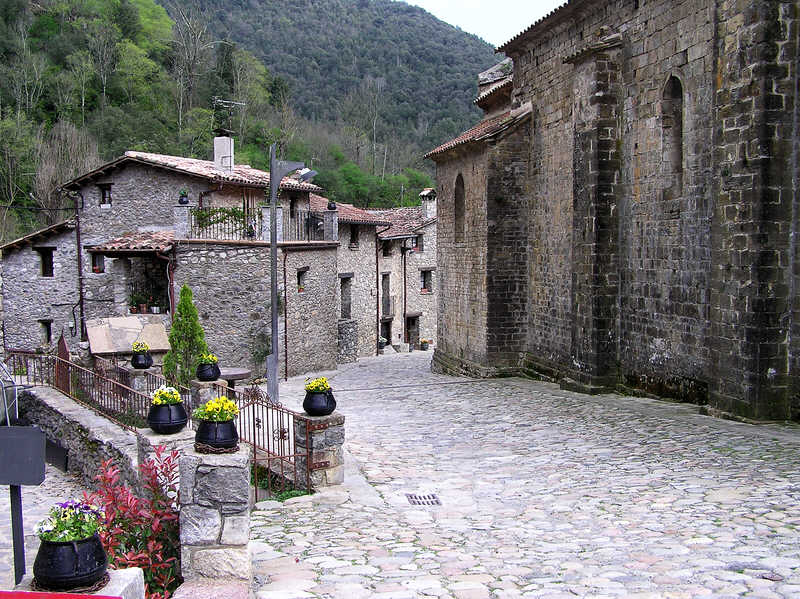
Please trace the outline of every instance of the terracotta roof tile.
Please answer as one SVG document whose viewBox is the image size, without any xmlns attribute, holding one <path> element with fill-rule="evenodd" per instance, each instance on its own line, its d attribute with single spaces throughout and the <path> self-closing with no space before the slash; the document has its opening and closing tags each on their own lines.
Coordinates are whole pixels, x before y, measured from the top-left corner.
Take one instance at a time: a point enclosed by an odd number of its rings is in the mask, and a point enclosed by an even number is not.
<svg viewBox="0 0 800 599">
<path fill-rule="evenodd" d="M 380 239 L 388 239 L 409 237 L 413 237 L 417 235 L 417 229 L 436 219 L 426 219 L 424 209 L 420 206 L 404 207 L 382 210 L 369 211 L 388 221 L 392 224 L 390 228 L 379 233 Z"/>
<path fill-rule="evenodd" d="M 474 104 L 478 105 L 496 92 L 507 87 L 511 87 L 513 83 L 513 78 L 510 76 L 501 81 L 495 83 L 488 89 L 475 98 L 473 102 Z"/>
<path fill-rule="evenodd" d="M 88 251 L 94 253 L 121 253 L 144 252 L 164 252 L 172 248 L 174 241 L 174 231 L 157 231 L 155 232 L 147 232 L 129 233 L 117 238 L 103 243 L 88 247 Z"/>
<path fill-rule="evenodd" d="M 336 202 L 339 222 L 347 223 L 373 225 L 386 225 L 390 224 L 388 220 L 382 218 L 371 212 L 356 207 L 348 203 Z M 328 205 L 329 199 L 316 194 L 310 194 L 310 205 L 312 211 L 320 212 L 326 210 Z"/>
<path fill-rule="evenodd" d="M 463 144 L 476 140 L 481 137 L 501 128 L 503 124 L 511 120 L 511 112 L 507 111 L 501 115 L 482 121 L 457 137 L 441 145 L 425 155 L 428 158 L 435 155 L 449 150 Z"/>
<path fill-rule="evenodd" d="M 75 179 L 63 185 L 65 189 L 75 188 L 85 180 L 93 178 L 126 162 L 132 161 L 172 170 L 207 179 L 212 183 L 226 183 L 265 188 L 269 186 L 270 178 L 269 172 L 253 168 L 247 165 L 235 165 L 233 169 L 229 171 L 218 168 L 213 161 L 134 151 L 127 151 L 125 155 Z M 286 177 L 281 182 L 280 189 L 320 193 L 324 190 L 316 185 L 298 180 L 291 177 Z"/>
</svg>

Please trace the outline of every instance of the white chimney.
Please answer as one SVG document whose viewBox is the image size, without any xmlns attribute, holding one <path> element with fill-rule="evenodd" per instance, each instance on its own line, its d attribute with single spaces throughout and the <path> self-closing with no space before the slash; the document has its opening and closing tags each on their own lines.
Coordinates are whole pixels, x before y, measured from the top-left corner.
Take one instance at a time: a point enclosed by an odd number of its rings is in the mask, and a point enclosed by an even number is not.
<svg viewBox="0 0 800 599">
<path fill-rule="evenodd" d="M 228 135 L 218 136 L 214 138 L 214 162 L 216 167 L 223 170 L 228 171 L 232 170 L 234 165 L 234 140 L 232 136 Z"/>
<path fill-rule="evenodd" d="M 426 219 L 436 218 L 437 214 L 436 193 L 434 189 L 430 188 L 425 188 L 420 194 L 421 201 L 424 213 Z"/>
</svg>

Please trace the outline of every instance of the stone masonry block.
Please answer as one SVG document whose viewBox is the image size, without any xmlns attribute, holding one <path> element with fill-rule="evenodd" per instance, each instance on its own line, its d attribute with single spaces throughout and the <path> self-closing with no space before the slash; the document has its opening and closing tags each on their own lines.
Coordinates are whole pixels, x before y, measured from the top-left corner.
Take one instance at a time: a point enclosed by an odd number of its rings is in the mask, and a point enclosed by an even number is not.
<svg viewBox="0 0 800 599">
<path fill-rule="evenodd" d="M 223 527 L 220 542 L 225 545 L 247 545 L 249 541 L 249 535 L 250 519 L 249 514 L 239 516 L 226 516 L 223 520 Z"/>
<path fill-rule="evenodd" d="M 181 507 L 180 516 L 180 538 L 181 544 L 194 546 L 199 545 L 213 545 L 219 542 L 222 520 L 219 511 L 195 505 Z"/>
<path fill-rule="evenodd" d="M 249 476 L 249 470 L 233 467 L 221 467 L 205 473 L 199 470 L 197 474 L 195 496 L 199 504 L 208 501 L 215 503 L 247 503 L 250 491 Z"/>
<path fill-rule="evenodd" d="M 180 501 L 182 505 L 194 503 L 194 492 L 196 472 L 201 460 L 199 456 L 185 455 L 180 458 L 179 463 L 180 493 Z"/>
<path fill-rule="evenodd" d="M 246 580 L 252 579 L 252 568 L 249 550 L 246 546 L 241 548 L 207 548 L 195 549 L 190 552 L 190 564 L 188 570 L 189 577 L 222 578 L 232 578 Z M 187 572 L 184 572 L 184 577 L 187 578 Z"/>
</svg>

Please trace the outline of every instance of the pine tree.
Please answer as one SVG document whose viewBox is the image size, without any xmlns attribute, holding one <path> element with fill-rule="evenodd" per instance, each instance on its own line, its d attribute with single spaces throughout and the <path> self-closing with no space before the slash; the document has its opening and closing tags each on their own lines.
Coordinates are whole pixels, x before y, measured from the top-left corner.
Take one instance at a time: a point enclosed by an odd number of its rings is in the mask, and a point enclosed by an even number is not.
<svg viewBox="0 0 800 599">
<path fill-rule="evenodd" d="M 193 296 L 189 287 L 184 284 L 181 289 L 175 316 L 169 335 L 170 349 L 164 357 L 162 369 L 164 376 L 174 384 L 186 385 L 194 378 L 200 355 L 209 351 L 205 341 L 205 333 L 199 321 L 198 312 L 193 302 Z"/>
</svg>

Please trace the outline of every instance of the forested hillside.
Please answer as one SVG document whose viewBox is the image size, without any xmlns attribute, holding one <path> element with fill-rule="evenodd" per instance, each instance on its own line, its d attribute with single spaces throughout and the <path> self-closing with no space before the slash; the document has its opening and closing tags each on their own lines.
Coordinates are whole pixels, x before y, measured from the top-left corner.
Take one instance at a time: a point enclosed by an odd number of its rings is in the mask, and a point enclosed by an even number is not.
<svg viewBox="0 0 800 599">
<path fill-rule="evenodd" d="M 470 112 L 476 73 L 494 60 L 489 46 L 403 3 L 380 0 L 234 0 L 225 4 L 202 0 L 184 0 L 160 6 L 153 0 L 2 0 L 0 10 L 0 241 L 70 216 L 70 203 L 54 191 L 59 184 L 130 149 L 209 158 L 214 127 L 224 126 L 235 131 L 238 162 L 266 169 L 268 144 L 277 142 L 283 157 L 305 161 L 321 173 L 316 180 L 335 199 L 363 205 L 388 206 L 412 202 L 421 188 L 433 184 L 421 158 L 424 151 L 469 125 L 477 116 Z M 461 58 L 461 46 L 474 47 L 471 62 L 447 57 L 450 49 Z M 231 110 L 220 106 L 215 97 L 237 103 Z M 318 18 L 304 27 L 311 10 Z"/>
</svg>

